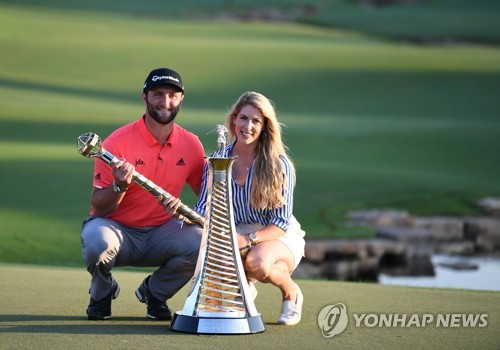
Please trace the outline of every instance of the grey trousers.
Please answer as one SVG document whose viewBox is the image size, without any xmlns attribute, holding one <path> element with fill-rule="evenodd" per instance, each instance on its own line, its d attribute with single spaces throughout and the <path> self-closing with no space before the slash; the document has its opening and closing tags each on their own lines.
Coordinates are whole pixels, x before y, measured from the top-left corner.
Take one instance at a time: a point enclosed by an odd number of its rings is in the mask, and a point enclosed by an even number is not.
<svg viewBox="0 0 500 350">
<path fill-rule="evenodd" d="M 151 294 L 160 301 L 165 301 L 169 299 L 189 281 L 193 274 L 196 266 L 201 241 L 202 229 L 195 225 L 185 224 L 181 225 L 174 219 L 169 220 L 163 225 L 156 227 L 135 228 L 124 226 L 113 220 L 104 218 L 91 218 L 83 224 L 81 236 L 82 242 L 82 256 L 87 269 L 92 276 L 91 281 L 90 295 L 94 300 L 98 301 L 107 296 L 111 291 L 113 278 L 111 272 L 112 268 L 125 266 L 144 267 L 159 267 L 151 276 L 148 285 Z"/>
</svg>

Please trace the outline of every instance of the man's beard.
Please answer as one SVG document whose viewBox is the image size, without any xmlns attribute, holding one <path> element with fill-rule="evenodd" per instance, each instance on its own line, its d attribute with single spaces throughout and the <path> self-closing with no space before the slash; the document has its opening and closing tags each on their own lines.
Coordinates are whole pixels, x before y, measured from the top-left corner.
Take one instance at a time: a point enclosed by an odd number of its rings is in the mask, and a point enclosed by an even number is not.
<svg viewBox="0 0 500 350">
<path fill-rule="evenodd" d="M 174 121 L 180 109 L 182 103 L 180 104 L 176 107 L 170 108 L 166 110 L 159 111 L 147 101 L 146 102 L 148 114 L 159 124 L 166 125 Z M 164 116 L 164 115 L 168 110 L 171 114 L 168 116 Z"/>
</svg>

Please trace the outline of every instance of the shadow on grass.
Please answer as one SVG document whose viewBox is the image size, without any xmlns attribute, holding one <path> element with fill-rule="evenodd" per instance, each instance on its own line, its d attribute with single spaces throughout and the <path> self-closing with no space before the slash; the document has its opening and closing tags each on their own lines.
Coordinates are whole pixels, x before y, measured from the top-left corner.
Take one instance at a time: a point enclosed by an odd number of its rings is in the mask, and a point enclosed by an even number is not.
<svg viewBox="0 0 500 350">
<path fill-rule="evenodd" d="M 116 334 L 165 335 L 169 334 L 176 335 L 182 334 L 174 332 L 169 329 L 169 323 L 146 320 L 144 317 L 115 317 L 111 320 L 101 321 L 88 321 L 85 317 L 79 316 L 49 315 L 0 315 L 0 333 L 41 333 L 64 334 Z"/>
<path fill-rule="evenodd" d="M 337 71 L 329 69 L 303 70 L 289 70 L 284 69 L 271 73 L 267 73 L 265 77 L 254 82 L 249 86 L 247 80 L 242 77 L 241 82 L 236 81 L 227 85 L 218 85 L 208 90 L 194 86 L 190 88 L 187 101 L 183 103 L 183 108 L 213 109 L 224 115 L 224 109 L 229 107 L 240 93 L 249 89 L 262 92 L 276 102 L 280 114 L 285 111 L 307 115 L 311 114 L 311 105 L 315 115 L 390 115 L 402 117 L 410 117 L 427 118 L 448 116 L 451 118 L 468 120 L 472 117 L 496 121 L 499 104 L 497 98 L 499 90 L 498 82 L 500 74 L 494 71 L 477 72 L 463 71 L 438 71 L 430 69 L 422 71 L 400 70 L 396 71 L 356 69 Z M 19 79 L 0 78 L 0 88 L 20 90 L 26 93 L 33 92 L 51 93 L 62 98 L 66 96 L 120 103 L 135 103 L 138 107 L 142 103 L 139 91 L 129 88 L 123 91 L 109 89 L 89 88 L 46 82 L 29 82 Z M 307 104 L 303 103 L 303 85 L 291 83 L 291 75 L 297 81 L 315 81 L 314 85 L 308 89 Z M 28 137 L 21 133 L 17 133 L 16 137 Z M 50 135 L 58 135 L 55 129 Z M 130 116 L 130 121 L 134 120 L 136 116 Z M 25 122 L 21 131 L 25 129 Z M 377 89 L 372 89 L 375 84 Z"/>
<path fill-rule="evenodd" d="M 111 320 L 101 321 L 88 321 L 85 317 L 79 316 L 49 315 L 28 315 L 0 315 L 0 333 L 23 333 L 56 334 L 90 334 L 95 335 L 102 334 L 125 335 L 185 335 L 188 333 L 177 332 L 170 330 L 170 322 L 163 322 L 148 320 L 142 317 L 115 317 Z M 274 322 L 264 324 L 268 326 L 278 325 Z"/>
</svg>

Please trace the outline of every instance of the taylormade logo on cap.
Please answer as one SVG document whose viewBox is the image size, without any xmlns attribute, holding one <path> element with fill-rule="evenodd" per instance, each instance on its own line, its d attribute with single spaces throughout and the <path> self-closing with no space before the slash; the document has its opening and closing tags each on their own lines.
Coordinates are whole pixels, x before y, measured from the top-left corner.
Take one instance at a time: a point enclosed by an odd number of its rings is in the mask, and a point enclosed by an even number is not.
<svg viewBox="0 0 500 350">
<path fill-rule="evenodd" d="M 152 81 L 157 82 L 155 81 L 166 79 L 173 80 L 177 82 L 178 83 L 179 83 L 179 79 L 175 78 L 171 76 L 156 76 L 156 75 L 152 77 Z"/>
</svg>

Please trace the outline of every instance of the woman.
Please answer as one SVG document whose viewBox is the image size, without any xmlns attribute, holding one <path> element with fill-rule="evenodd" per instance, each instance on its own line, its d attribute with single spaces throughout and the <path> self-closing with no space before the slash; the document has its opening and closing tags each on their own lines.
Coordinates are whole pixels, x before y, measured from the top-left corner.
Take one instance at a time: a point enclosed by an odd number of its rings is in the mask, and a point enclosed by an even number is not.
<svg viewBox="0 0 500 350">
<path fill-rule="evenodd" d="M 211 156 L 218 157 L 236 157 L 232 167 L 233 179 L 232 183 L 234 215 L 238 241 L 248 281 L 260 281 L 264 283 L 271 283 L 281 290 L 283 300 L 278 323 L 285 325 L 294 325 L 300 322 L 303 298 L 300 288 L 291 278 L 291 274 L 299 263 L 304 253 L 304 232 L 292 214 L 293 202 L 293 191 L 295 183 L 295 170 L 293 164 L 287 155 L 281 137 L 281 128 L 272 104 L 264 95 L 254 92 L 246 92 L 238 99 L 227 115 L 225 123 L 230 135 L 231 143 L 223 149 L 218 150 Z M 206 166 L 199 199 L 195 210 L 204 215 L 206 210 L 208 168 Z M 251 288 L 256 292 L 251 282 Z"/>
</svg>

